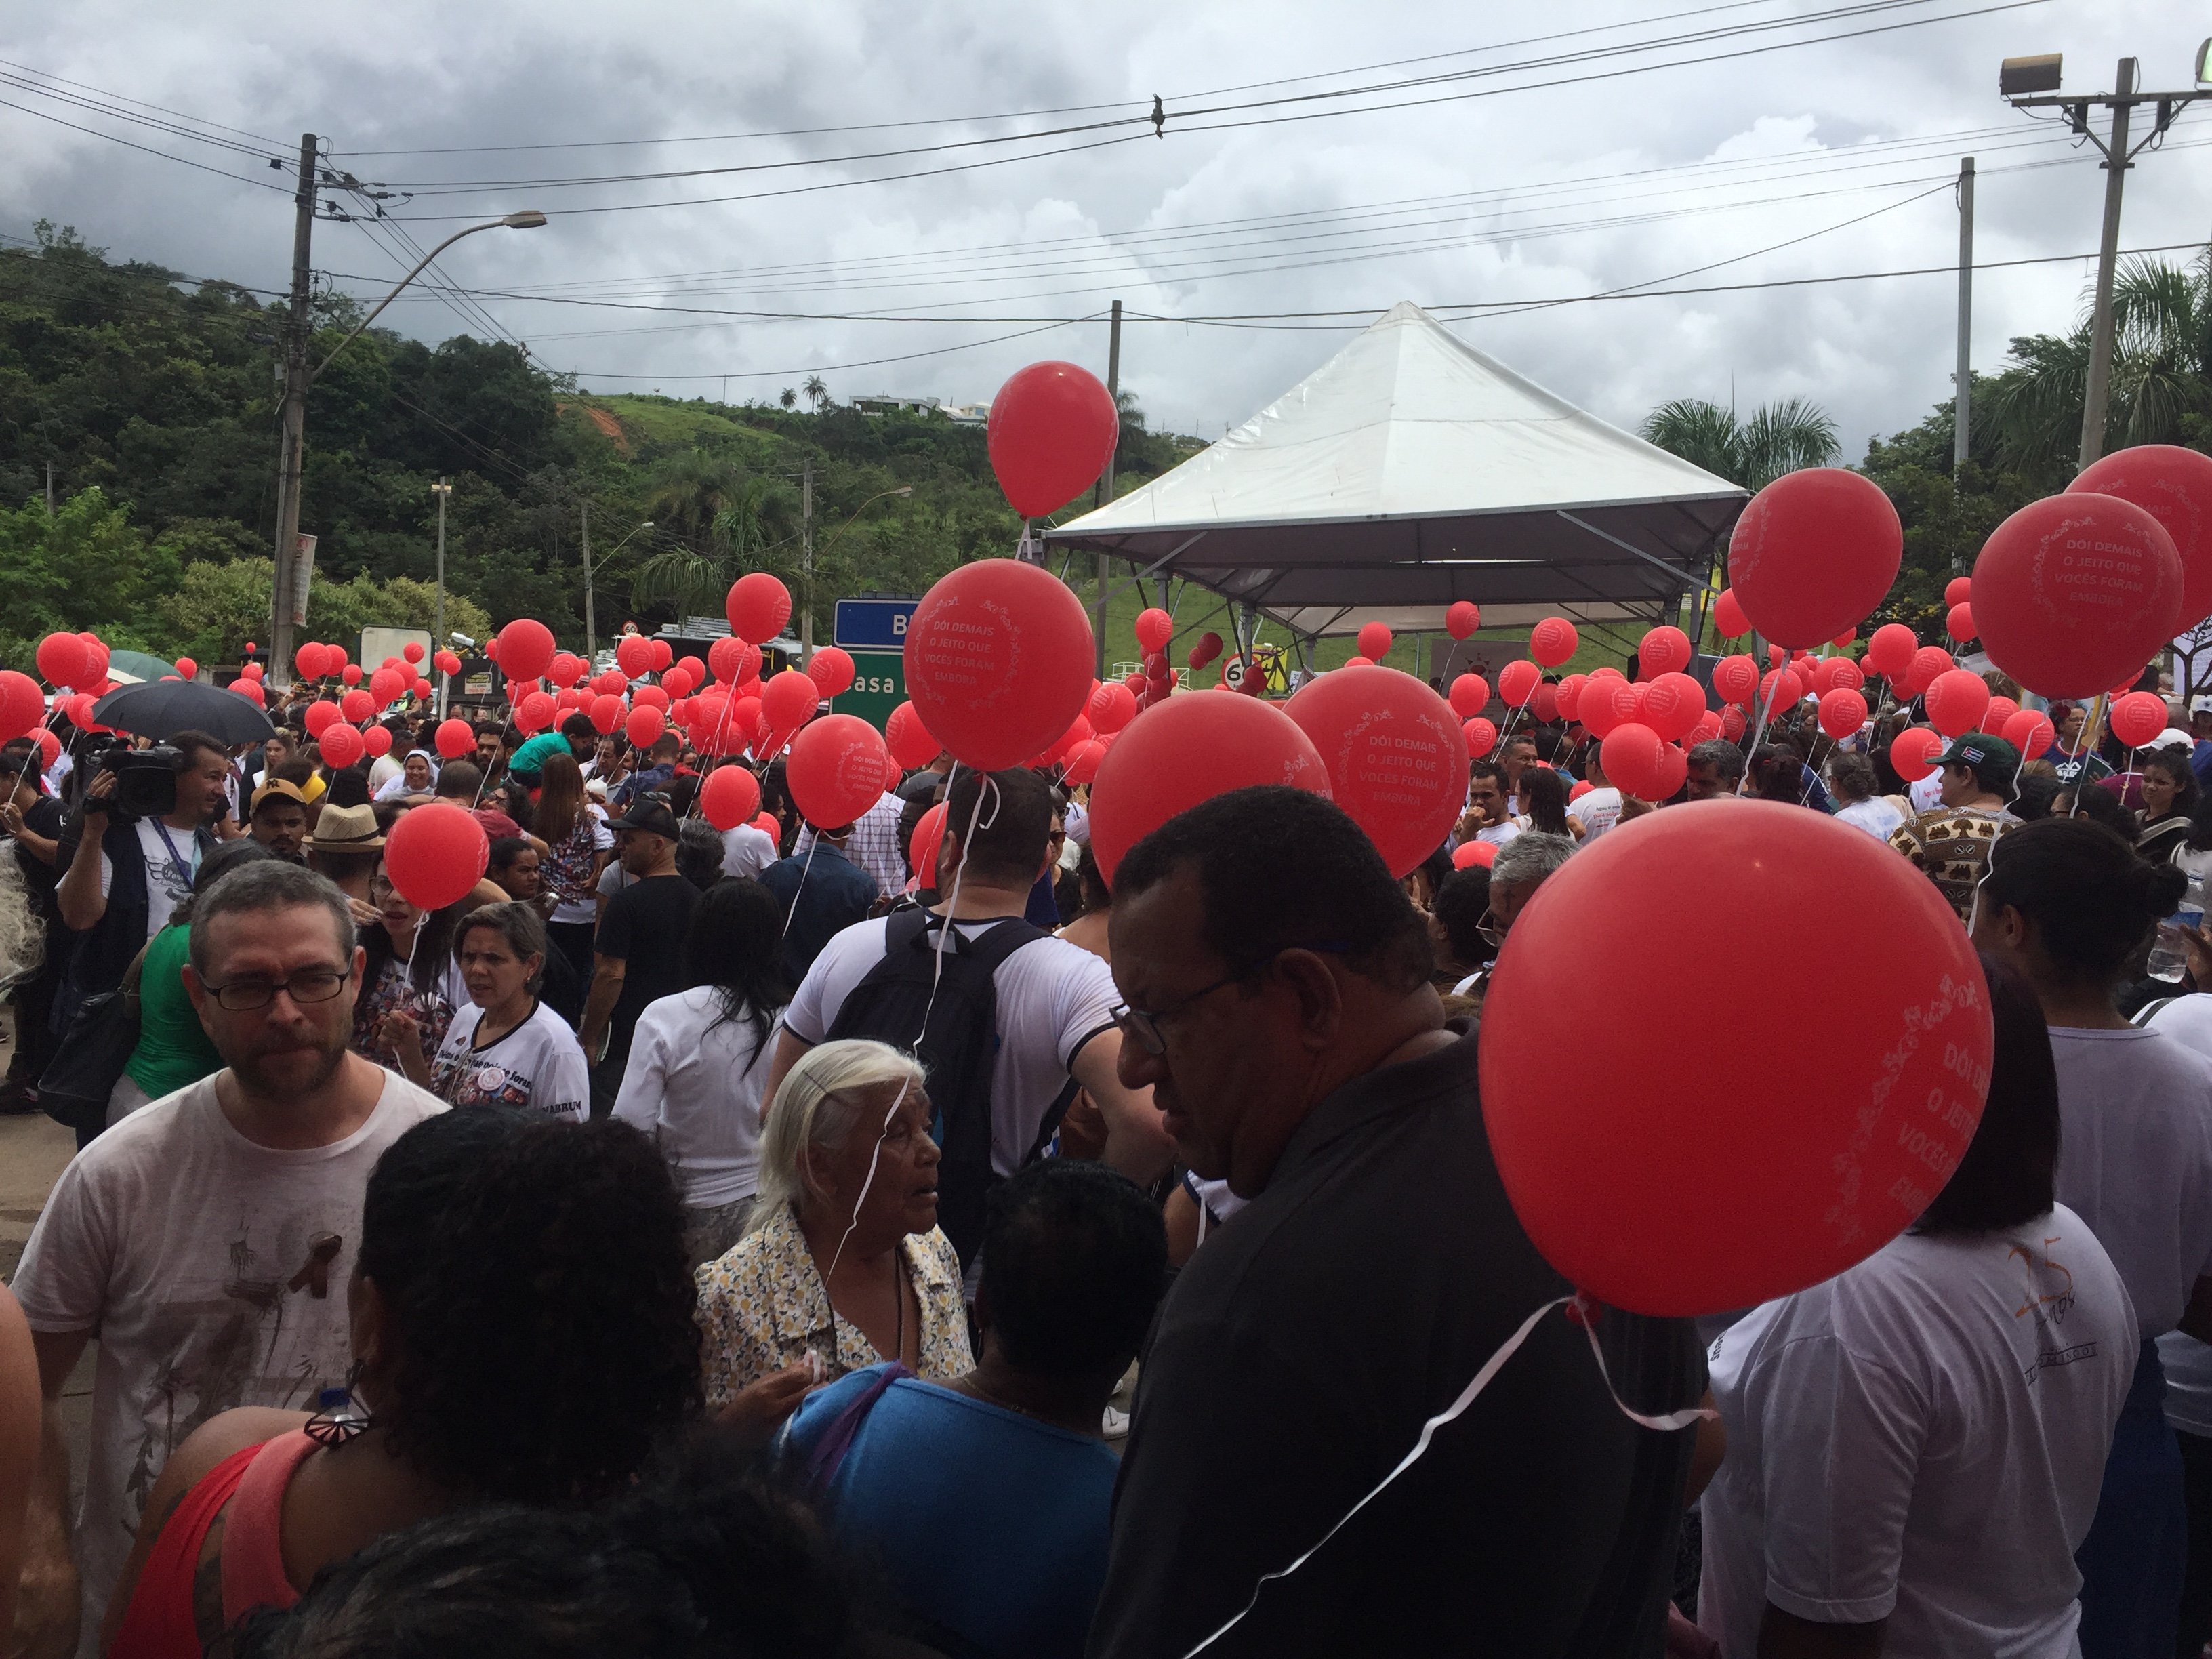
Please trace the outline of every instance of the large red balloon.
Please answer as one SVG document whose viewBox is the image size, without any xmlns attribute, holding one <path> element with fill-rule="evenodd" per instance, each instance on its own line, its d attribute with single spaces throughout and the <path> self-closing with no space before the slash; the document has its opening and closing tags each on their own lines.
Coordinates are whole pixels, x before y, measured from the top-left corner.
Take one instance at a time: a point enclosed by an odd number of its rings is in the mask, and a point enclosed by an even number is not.
<svg viewBox="0 0 2212 1659">
<path fill-rule="evenodd" d="M 634 679 L 651 672 L 654 655 L 653 641 L 641 635 L 627 635 L 619 639 L 615 650 L 617 666 L 627 678 Z"/>
<path fill-rule="evenodd" d="M 1133 719 L 1137 711 L 1135 696 L 1124 685 L 1117 682 L 1109 682 L 1097 687 L 1091 695 L 1086 706 L 1086 714 L 1095 732 L 1103 735 L 1119 731 Z"/>
<path fill-rule="evenodd" d="M 1937 676 L 1925 690 L 1924 703 L 1929 721 L 1943 736 L 1957 738 L 1974 729 L 1983 718 L 1991 696 L 1986 683 L 1968 669 L 1954 668 Z M 2164 708 L 2160 704 L 2161 726 Z"/>
<path fill-rule="evenodd" d="M 1731 588 L 1745 619 L 1767 639 L 1794 648 L 1811 648 L 1853 629 L 1883 601 L 1902 562 L 1902 527 L 1895 508 L 1881 489 L 1861 474 L 1834 468 L 1810 468 L 1786 474 L 1761 489 L 1747 505 L 1731 533 L 1729 564 Z"/>
<path fill-rule="evenodd" d="M 1139 840 L 1178 813 L 1231 789 L 1261 784 L 1287 785 L 1330 795 L 1328 769 L 1306 733 L 1275 705 L 1252 698 L 1197 694 L 1170 699 L 1138 714 L 1110 746 L 1093 786 L 1090 815 L 1092 853 L 1109 884 L 1124 854 Z M 1345 677 L 1362 684 L 1373 683 L 1372 675 Z"/>
<path fill-rule="evenodd" d="M 1071 590 L 1043 568 L 1012 560 L 988 559 L 958 567 L 932 586 L 909 619 L 903 655 L 908 696 L 927 727 L 958 762 L 984 771 L 1019 765 L 1047 748 L 1083 709 L 1090 693 L 1093 639 L 1087 614 Z"/>
<path fill-rule="evenodd" d="M 2115 452 L 2085 468 L 2068 486 L 2068 492 L 2095 493 L 2129 501 L 2149 513 L 2167 531 L 2182 565 L 2183 596 L 2177 635 L 2212 614 L 2212 456 L 2177 445 L 2141 445 Z"/>
<path fill-rule="evenodd" d="M 382 726 L 368 727 L 362 734 L 364 752 L 373 758 L 380 757 L 389 753 L 393 744 L 393 735 Z"/>
<path fill-rule="evenodd" d="M 1024 519 L 1042 517 L 1073 501 L 1097 481 L 1115 451 L 1120 419 L 1114 398 L 1094 375 L 1071 362 L 1051 361 L 1028 365 L 1007 380 L 992 402 L 986 433 L 992 467 L 1008 501 Z"/>
<path fill-rule="evenodd" d="M 2025 687 L 2048 697 L 2087 697 L 2134 673 L 2181 629 L 2185 586 L 2182 564 L 2170 534 L 2146 509 L 2111 495 L 2069 492 L 2031 503 L 2002 522 L 1986 542 L 1974 566 L 1972 605 L 1984 649 L 1995 665 Z"/>
<path fill-rule="evenodd" d="M 893 760 L 903 769 L 913 769 L 929 765 L 942 750 L 942 745 L 925 727 L 910 702 L 902 702 L 893 709 L 885 724 L 886 746 Z M 1133 699 L 1124 688 L 1118 688 L 1128 700 L 1133 710 Z"/>
<path fill-rule="evenodd" d="M 51 685 L 75 688 L 89 685 L 95 677 L 88 672 L 90 655 L 82 638 L 71 633 L 56 632 L 46 635 L 36 650 L 36 662 L 40 673 Z"/>
<path fill-rule="evenodd" d="M 2057 730 L 2047 716 L 2037 710 L 2021 709 L 2005 722 L 2001 733 L 2019 752 L 2024 759 L 2035 759 L 2043 757 L 2054 744 Z"/>
<path fill-rule="evenodd" d="M 1462 728 L 1469 759 L 1480 758 L 1489 754 L 1495 746 L 1498 735 L 1497 726 L 1487 719 L 1477 716 L 1466 720 Z"/>
<path fill-rule="evenodd" d="M 813 717 L 819 700 L 818 688 L 810 676 L 794 670 L 787 670 L 767 681 L 761 697 L 762 709 L 772 732 L 787 734 L 795 732 Z"/>
<path fill-rule="evenodd" d="M 1994 1038 L 1982 973 L 1966 933 L 1932 884 L 1887 848 L 1826 816 L 1768 801 L 1723 800 L 1637 821 L 1577 854 L 1534 892 L 1507 936 L 1485 1008 L 1480 1091 L 1490 1141 L 1509 1199 L 1538 1250 L 1574 1285 L 1605 1304 L 1645 1315 L 1687 1317 L 1747 1307 L 1826 1280 L 1874 1252 L 1915 1221 L 1955 1168 L 1976 1128 L 1986 1093 Z M 1682 1036 L 1723 1006 L 1771 1030 L 1819 1008 L 1826 1063 L 1810 1071 L 1772 1068 L 1717 1093 L 1703 1055 Z M 1823 942 L 1782 974 L 1744 975 L 1739 946 L 1747 927 Z M 1672 940 L 1666 972 L 1631 974 L 1608 990 L 1605 1020 L 1589 1019 L 1590 962 L 1635 960 L 1656 937 Z"/>
<path fill-rule="evenodd" d="M 1380 667 L 1368 675 L 1319 675 L 1292 696 L 1284 708 L 1322 757 L 1335 801 L 1368 833 L 1394 876 L 1405 876 L 1442 846 L 1464 806 L 1467 789 L 1467 740 L 1449 704 L 1421 680 L 1395 669 Z"/>
<path fill-rule="evenodd" d="M 1666 799 L 1680 784 L 1662 787 L 1668 776 L 1662 753 L 1668 747 L 1650 727 L 1634 721 L 1615 726 L 1603 738 L 1600 750 L 1601 763 L 1611 784 L 1639 800 L 1656 801 Z"/>
<path fill-rule="evenodd" d="M 1829 737 L 1838 741 L 1858 732 L 1865 723 L 1868 709 L 1864 697 L 1858 690 L 1835 686 L 1820 697 L 1818 708 L 1819 723 L 1822 731 Z"/>
<path fill-rule="evenodd" d="M 1563 617 L 1553 617 L 1541 619 L 1532 628 L 1530 638 L 1530 656 L 1535 662 L 1547 667 L 1559 666 L 1570 659 L 1578 647 L 1578 635 L 1572 623 Z"/>
<path fill-rule="evenodd" d="M 33 679 L 14 670 L 0 671 L 0 740 L 11 740 L 40 728 L 46 717 L 45 695 Z"/>
<path fill-rule="evenodd" d="M 1749 624 L 1731 588 L 1723 588 L 1717 597 L 1713 609 L 1715 627 L 1723 638 L 1737 639 L 1750 631 Z"/>
<path fill-rule="evenodd" d="M 1725 657 L 1715 665 L 1712 677 L 1714 690 L 1728 703 L 1747 706 L 1758 696 L 1760 677 L 1755 659 L 1746 653 Z"/>
<path fill-rule="evenodd" d="M 551 725 L 558 711 L 554 698 L 544 691 L 534 691 L 523 697 L 513 711 L 513 724 L 526 735 L 531 735 L 544 730 Z"/>
<path fill-rule="evenodd" d="M 1480 714 L 1490 700 L 1490 689 L 1486 681 L 1480 674 L 1466 673 L 1456 677 L 1449 689 L 1449 700 L 1455 711 L 1464 718 L 1472 718 Z"/>
<path fill-rule="evenodd" d="M 341 723 L 334 723 L 327 726 L 318 741 L 322 759 L 332 767 L 342 769 L 351 766 L 362 758 L 366 750 L 362 732 L 355 726 Z"/>
<path fill-rule="evenodd" d="M 457 759 L 471 754 L 476 744 L 475 732 L 468 721 L 457 718 L 452 718 L 441 722 L 434 733 L 434 744 L 439 754 L 445 759 Z"/>
<path fill-rule="evenodd" d="M 611 734 L 622 725 L 625 714 L 625 707 L 622 697 L 604 694 L 592 699 L 587 710 L 593 727 L 602 734 Z"/>
<path fill-rule="evenodd" d="M 466 809 L 443 801 L 434 801 L 407 811 L 388 834 L 384 859 L 385 870 L 393 885 L 411 906 L 426 910 L 440 909 L 466 896 L 483 876 L 488 862 L 488 837 L 483 826 Z"/>
<path fill-rule="evenodd" d="M 1899 684 L 1899 689 L 1909 696 L 1922 695 L 1942 675 L 1956 669 L 1955 659 L 1940 647 L 1928 646 L 1917 650 L 1905 675 Z"/>
<path fill-rule="evenodd" d="M 1367 657 L 1371 662 L 1379 663 L 1389 655 L 1393 641 L 1392 629 L 1377 620 L 1363 625 L 1358 631 L 1357 641 L 1360 653 Z"/>
<path fill-rule="evenodd" d="M 341 665 L 340 677 L 343 684 L 349 687 L 357 686 L 362 678 L 363 672 L 359 665 L 348 663 Z"/>
<path fill-rule="evenodd" d="M 624 723 L 624 735 L 629 744 L 641 750 L 649 748 L 662 735 L 666 725 L 666 718 L 660 708 L 647 705 L 632 708 Z"/>
<path fill-rule="evenodd" d="M 342 718 L 342 711 L 336 702 L 325 698 L 308 704 L 302 716 L 305 729 L 310 738 L 319 739 L 329 727 Z"/>
<path fill-rule="evenodd" d="M 328 671 L 324 647 L 317 641 L 305 641 L 295 649 L 293 665 L 295 674 L 301 678 L 311 680 L 321 678 Z"/>
<path fill-rule="evenodd" d="M 1463 641 L 1472 636 L 1479 628 L 1480 620 L 1479 608 L 1471 601 L 1461 600 L 1449 605 L 1446 612 L 1446 630 L 1455 641 Z"/>
<path fill-rule="evenodd" d="M 701 810 L 709 823 L 718 830 L 726 831 L 750 822 L 758 810 L 762 793 L 757 781 L 750 771 L 740 764 L 723 764 L 708 775 L 701 792 Z"/>
<path fill-rule="evenodd" d="M 369 718 L 375 711 L 375 700 L 370 692 L 356 687 L 343 694 L 339 705 L 347 721 L 357 723 Z"/>
<path fill-rule="evenodd" d="M 1638 644 L 1638 665 L 1643 674 L 1652 678 L 1667 672 L 1678 672 L 1686 669 L 1692 655 L 1691 643 L 1684 631 L 1668 623 L 1648 629 Z"/>
<path fill-rule="evenodd" d="M 833 698 L 850 690 L 856 678 L 856 664 L 848 653 L 833 645 L 817 648 L 805 669 L 823 698 Z"/>
<path fill-rule="evenodd" d="M 1705 690 L 1688 675 L 1670 670 L 1657 675 L 1644 690 L 1644 721 L 1662 738 L 1671 740 L 1684 737 L 1708 710 Z"/>
<path fill-rule="evenodd" d="M 1148 657 L 1165 652 L 1174 635 L 1174 623 L 1169 612 L 1158 607 L 1149 607 L 1139 613 L 1135 621 L 1133 631 L 1142 654 Z"/>
<path fill-rule="evenodd" d="M 1640 690 L 1619 678 L 1593 677 L 1583 686 L 1577 702 L 1577 718 L 1592 736 L 1602 739 L 1623 724 L 1636 720 L 1640 708 Z"/>
<path fill-rule="evenodd" d="M 1894 682 L 1901 682 L 1909 671 L 1916 653 L 1919 648 L 1917 638 L 1911 629 L 1901 623 L 1891 623 L 1875 629 L 1862 659 L 1865 667 Z"/>
<path fill-rule="evenodd" d="M 751 572 L 739 578 L 732 586 L 726 599 L 726 614 L 733 635 L 741 640 L 758 646 L 775 638 L 792 616 L 793 604 L 789 591 L 780 580 L 764 572 Z"/>
<path fill-rule="evenodd" d="M 1498 683 L 1498 696 L 1510 707 L 1525 708 L 1533 698 L 1538 685 L 1541 683 L 1540 672 L 1536 664 L 1528 659 L 1517 659 L 1507 664 L 1499 672 Z"/>
<path fill-rule="evenodd" d="M 1935 769 L 1934 759 L 1945 747 L 1939 734 L 1929 727 L 1914 726 L 1899 733 L 1893 742 L 1889 753 L 1892 768 L 1908 783 L 1922 781 Z"/>
<path fill-rule="evenodd" d="M 2112 701 L 2106 716 L 2112 732 L 2130 749 L 2148 746 L 2168 725 L 2168 713 L 2165 702 L 2154 692 L 2130 692 Z"/>
<path fill-rule="evenodd" d="M 502 671 L 511 681 L 530 681 L 544 675 L 551 665 L 555 653 L 555 640 L 550 629 L 534 618 L 518 618 L 507 624 L 498 635 L 498 660 Z"/>
</svg>

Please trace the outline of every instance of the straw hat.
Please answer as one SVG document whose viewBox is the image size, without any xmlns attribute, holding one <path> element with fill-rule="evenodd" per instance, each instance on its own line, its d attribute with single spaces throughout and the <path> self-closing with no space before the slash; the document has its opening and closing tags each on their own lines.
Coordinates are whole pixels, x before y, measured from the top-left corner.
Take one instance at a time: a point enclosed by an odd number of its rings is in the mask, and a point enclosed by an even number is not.
<svg viewBox="0 0 2212 1659">
<path fill-rule="evenodd" d="M 350 853 L 381 850 L 386 845 L 372 806 L 365 804 L 353 806 L 325 805 L 311 836 L 305 840 L 305 849 L 310 852 Z"/>
</svg>

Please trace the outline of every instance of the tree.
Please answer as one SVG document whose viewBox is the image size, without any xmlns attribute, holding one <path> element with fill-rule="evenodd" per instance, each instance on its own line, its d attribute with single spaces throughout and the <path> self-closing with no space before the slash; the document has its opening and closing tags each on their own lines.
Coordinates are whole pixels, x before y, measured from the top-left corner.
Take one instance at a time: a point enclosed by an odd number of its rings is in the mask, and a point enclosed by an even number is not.
<svg viewBox="0 0 2212 1659">
<path fill-rule="evenodd" d="M 1788 471 L 1828 464 L 1839 453 L 1834 422 L 1825 411 L 1803 399 L 1793 398 L 1760 407 L 1747 421 L 1739 422 L 1734 411 L 1702 399 L 1674 399 L 1659 405 L 1644 422 L 1640 432 L 1647 441 L 1707 471 L 1755 492 Z"/>
<path fill-rule="evenodd" d="M 775 481 L 746 472 L 732 462 L 696 450 L 672 460 L 659 476 L 646 503 L 657 526 L 674 532 L 678 542 L 640 562 L 633 578 L 632 601 L 641 608 L 669 603 L 681 614 L 712 613 L 737 573 L 763 568 L 782 575 L 788 562 L 768 556 L 793 541 L 790 492 Z"/>
<path fill-rule="evenodd" d="M 809 376 L 804 383 L 804 391 L 811 406 L 817 413 L 829 400 L 830 395 L 825 381 L 818 374 Z"/>
<path fill-rule="evenodd" d="M 786 387 L 781 392 L 778 401 L 781 408 L 789 410 L 795 408 L 798 395 L 793 388 Z"/>
<path fill-rule="evenodd" d="M 50 520 L 41 502 L 30 502 L 13 513 L 0 513 L 0 587 L 9 598 L 4 621 L 0 623 L 0 661 L 26 665 L 36 641 L 50 631 L 94 629 L 112 645 L 163 653 L 164 642 L 154 621 L 161 596 L 175 591 L 181 574 L 175 553 L 153 544 L 131 523 L 129 510 L 95 488 L 79 492 L 61 502 Z"/>
</svg>

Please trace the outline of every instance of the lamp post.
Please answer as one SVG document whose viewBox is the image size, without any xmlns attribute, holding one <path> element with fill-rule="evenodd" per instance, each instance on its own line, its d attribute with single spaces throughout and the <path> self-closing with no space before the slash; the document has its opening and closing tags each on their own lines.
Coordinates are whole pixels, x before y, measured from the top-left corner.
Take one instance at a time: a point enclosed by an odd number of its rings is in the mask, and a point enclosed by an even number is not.
<svg viewBox="0 0 2212 1659">
<path fill-rule="evenodd" d="M 436 562 L 436 592 L 432 648 L 434 670 L 436 653 L 443 650 L 446 633 L 445 551 L 446 506 L 453 487 L 442 477 L 430 488 L 437 503 Z M 437 673 L 436 713 L 443 720 L 447 692 L 447 677 L 441 671 Z"/>
<path fill-rule="evenodd" d="M 581 507 L 581 558 L 585 584 L 585 617 L 586 634 L 586 661 L 595 663 L 596 653 L 594 574 L 596 568 L 604 568 L 638 532 L 653 531 L 655 524 L 651 520 L 642 521 L 629 532 L 595 564 L 591 556 L 589 544 L 588 505 L 586 501 Z"/>
<path fill-rule="evenodd" d="M 810 463 L 806 477 L 806 533 L 803 544 L 803 607 L 801 614 L 801 668 L 809 664 L 813 651 L 811 605 L 814 550 L 811 538 L 811 480 Z M 869 506 L 892 496 L 910 497 L 914 488 L 909 484 L 883 491 L 864 501 L 824 543 L 820 551 L 825 554 Z"/>
<path fill-rule="evenodd" d="M 313 144 L 311 138 L 303 142 L 301 171 L 301 222 L 295 240 L 295 290 L 282 404 L 282 441 L 278 488 L 270 677 L 279 686 L 289 683 L 295 622 L 295 572 L 299 538 L 300 501 L 304 456 L 304 421 L 307 394 L 316 379 L 437 256 L 463 237 L 491 228 L 535 228 L 547 223 L 545 214 L 532 209 L 463 228 L 435 246 L 396 285 L 318 367 L 307 366 L 307 237 L 313 222 Z"/>
</svg>

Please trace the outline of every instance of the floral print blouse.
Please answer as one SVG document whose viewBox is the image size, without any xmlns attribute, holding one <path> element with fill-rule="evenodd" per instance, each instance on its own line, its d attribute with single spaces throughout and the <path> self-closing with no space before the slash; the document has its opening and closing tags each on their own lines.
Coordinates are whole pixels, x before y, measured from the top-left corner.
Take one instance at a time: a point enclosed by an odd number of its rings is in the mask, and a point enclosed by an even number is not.
<svg viewBox="0 0 2212 1659">
<path fill-rule="evenodd" d="M 357 1053 L 381 1065 L 394 1066 L 394 1056 L 378 1042 L 377 1029 L 386 1014 L 404 1007 L 414 1015 L 419 1024 L 425 1064 L 434 1065 L 454 1015 L 453 1006 L 436 990 L 424 992 L 411 986 L 404 961 L 393 957 L 382 963 L 374 982 L 363 988 L 357 1000 L 353 1038 L 349 1046 Z"/>
<path fill-rule="evenodd" d="M 884 1361 L 867 1338 L 842 1316 L 835 1319 L 834 1343 L 830 1340 L 833 1314 L 820 1273 L 793 1212 L 787 1210 L 696 1271 L 706 1398 L 709 1410 L 720 1407 L 745 1386 L 802 1359 L 810 1347 L 822 1356 L 825 1381 Z M 921 1310 L 918 1375 L 924 1379 L 946 1381 L 973 1370 L 958 1255 L 940 1229 L 904 1237 L 899 1247 Z"/>
</svg>

